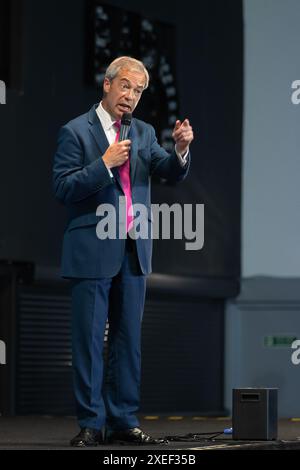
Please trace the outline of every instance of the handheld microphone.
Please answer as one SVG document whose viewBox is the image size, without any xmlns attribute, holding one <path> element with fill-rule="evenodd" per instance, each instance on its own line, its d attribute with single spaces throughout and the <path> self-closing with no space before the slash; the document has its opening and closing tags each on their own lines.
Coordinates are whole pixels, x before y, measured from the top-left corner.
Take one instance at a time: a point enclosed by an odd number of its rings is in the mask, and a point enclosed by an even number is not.
<svg viewBox="0 0 300 470">
<path fill-rule="evenodd" d="M 122 141 L 127 139 L 131 125 L 132 115 L 131 113 L 125 113 L 122 115 L 121 122 L 121 126 L 120 130 L 119 141 Z"/>
</svg>

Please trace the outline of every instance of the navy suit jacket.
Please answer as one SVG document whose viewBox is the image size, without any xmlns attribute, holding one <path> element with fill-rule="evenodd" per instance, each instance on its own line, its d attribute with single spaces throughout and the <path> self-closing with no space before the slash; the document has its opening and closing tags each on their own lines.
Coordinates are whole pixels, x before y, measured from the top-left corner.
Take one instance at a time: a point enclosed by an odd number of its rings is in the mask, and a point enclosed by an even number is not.
<svg viewBox="0 0 300 470">
<path fill-rule="evenodd" d="M 96 112 L 97 103 L 88 112 L 72 120 L 60 129 L 57 150 L 54 158 L 53 173 L 53 185 L 56 198 L 66 206 L 68 214 L 68 222 L 64 235 L 62 255 L 62 277 L 71 278 L 94 278 L 113 277 L 120 269 L 124 255 L 125 239 L 98 239 L 96 232 L 96 227 L 101 218 L 95 214 L 99 205 L 108 203 L 114 206 L 118 218 L 119 214 L 119 197 L 124 195 L 120 181 L 118 168 L 111 169 L 115 178 L 111 178 L 102 158 L 109 144 Z M 142 203 L 148 210 L 147 225 L 151 224 L 151 206 L 150 191 L 151 175 L 155 174 L 170 181 L 181 181 L 186 175 L 189 169 L 190 155 L 185 168 L 181 166 L 175 151 L 169 154 L 158 144 L 153 127 L 139 119 L 132 119 L 129 137 L 132 142 L 130 156 L 130 173 L 133 204 Z M 148 275 L 151 271 L 152 240 L 138 238 L 136 242 L 138 256 L 142 272 Z"/>
</svg>

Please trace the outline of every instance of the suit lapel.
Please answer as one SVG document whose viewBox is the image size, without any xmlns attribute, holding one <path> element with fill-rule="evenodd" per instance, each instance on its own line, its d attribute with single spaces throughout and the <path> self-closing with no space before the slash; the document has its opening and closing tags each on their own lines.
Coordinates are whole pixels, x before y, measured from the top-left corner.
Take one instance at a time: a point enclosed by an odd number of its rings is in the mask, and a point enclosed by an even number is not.
<svg viewBox="0 0 300 470">
<path fill-rule="evenodd" d="M 103 155 L 107 149 L 109 145 L 108 141 L 102 126 L 96 112 L 96 107 L 99 105 L 94 105 L 91 109 L 89 113 L 89 123 L 92 125 L 89 129 L 100 151 L 101 155 Z M 130 163 L 130 174 L 131 184 L 133 187 L 135 175 L 138 153 L 138 144 L 137 133 L 134 120 L 133 118 L 128 138 L 131 140 Z M 122 189 L 119 172 L 117 167 L 111 168 L 111 170 L 116 180 Z"/>
<path fill-rule="evenodd" d="M 97 105 L 94 105 L 91 109 L 89 113 L 89 122 L 91 126 L 89 130 L 93 136 L 99 149 L 102 155 L 103 154 L 104 154 L 107 149 L 109 145 L 109 143 L 106 137 L 105 133 L 103 129 L 100 121 L 98 117 L 95 109 Z"/>
<path fill-rule="evenodd" d="M 131 141 L 130 163 L 130 174 L 131 184 L 133 187 L 134 181 L 136 168 L 138 152 L 138 146 L 137 133 L 134 120 L 133 119 L 129 134 L 129 138 Z"/>
<path fill-rule="evenodd" d="M 97 115 L 96 110 L 96 105 L 91 108 L 89 115 L 89 121 L 91 125 L 89 130 L 93 136 L 100 151 L 102 156 L 106 151 L 109 146 L 109 143 L 101 123 Z M 111 170 L 115 178 L 121 186 L 120 178 L 118 170 L 115 166 Z"/>
</svg>

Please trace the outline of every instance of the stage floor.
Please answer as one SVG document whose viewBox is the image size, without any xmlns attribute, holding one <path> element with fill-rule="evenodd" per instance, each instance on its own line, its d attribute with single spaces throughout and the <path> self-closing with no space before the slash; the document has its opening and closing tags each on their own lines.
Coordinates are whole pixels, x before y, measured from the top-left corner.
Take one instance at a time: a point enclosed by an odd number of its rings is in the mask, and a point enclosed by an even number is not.
<svg viewBox="0 0 300 470">
<path fill-rule="evenodd" d="M 231 418 L 209 418 L 198 416 L 140 416 L 141 427 L 155 437 L 176 436 L 182 436 L 182 438 L 172 441 L 165 445 L 155 446 L 97 446 L 96 450 L 134 450 L 144 448 L 166 452 L 171 451 L 189 449 L 194 451 L 207 450 L 227 450 L 288 449 L 300 449 L 300 418 L 286 419 L 279 420 L 278 435 L 278 441 L 233 441 L 230 435 L 222 434 L 216 436 L 217 433 L 221 433 L 227 428 L 231 428 Z M 69 441 L 79 430 L 74 417 L 30 416 L 20 417 L 0 417 L 0 449 L 15 450 L 21 449 L 34 450 L 54 450 L 58 449 L 79 450 L 83 449 L 74 449 L 69 446 Z M 196 439 L 184 440 L 187 434 L 199 434 Z"/>
</svg>

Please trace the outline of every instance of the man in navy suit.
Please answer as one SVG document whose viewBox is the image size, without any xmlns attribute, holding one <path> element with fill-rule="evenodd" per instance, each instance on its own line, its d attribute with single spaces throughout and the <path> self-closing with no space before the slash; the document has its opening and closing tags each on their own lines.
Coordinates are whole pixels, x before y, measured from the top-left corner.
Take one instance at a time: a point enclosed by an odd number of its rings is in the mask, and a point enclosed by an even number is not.
<svg viewBox="0 0 300 470">
<path fill-rule="evenodd" d="M 112 62 L 106 71 L 103 86 L 103 98 L 101 102 L 93 106 L 88 113 L 78 117 L 62 127 L 59 134 L 57 151 L 54 158 L 53 181 L 55 196 L 66 206 L 68 214 L 68 224 L 64 234 L 62 264 L 62 276 L 71 280 L 72 300 L 72 335 L 74 386 L 78 420 L 81 431 L 71 441 L 71 445 L 78 447 L 95 446 L 103 442 L 102 429 L 106 429 L 105 442 L 126 442 L 142 444 L 162 443 L 141 430 L 136 415 L 139 405 L 141 324 L 145 299 L 146 277 L 151 271 L 152 240 L 134 236 L 135 230 L 132 208 L 137 202 L 146 208 L 145 224 L 149 227 L 151 223 L 150 175 L 157 175 L 173 182 L 182 180 L 187 174 L 190 160 L 189 145 L 193 138 L 193 132 L 188 120 L 176 121 L 173 133 L 175 144 L 174 151 L 169 154 L 158 144 L 153 127 L 143 121 L 132 119 L 128 140 L 118 141 L 120 121 L 124 113 L 133 112 L 149 82 L 149 75 L 141 61 L 128 57 L 120 57 Z M 110 204 L 116 211 L 118 221 L 125 204 L 125 237 L 121 236 L 118 225 L 115 237 L 99 236 L 97 229 L 99 218 L 97 210 Z M 103 343 L 107 319 L 109 323 L 109 350 L 106 377 L 103 381 Z"/>
</svg>

